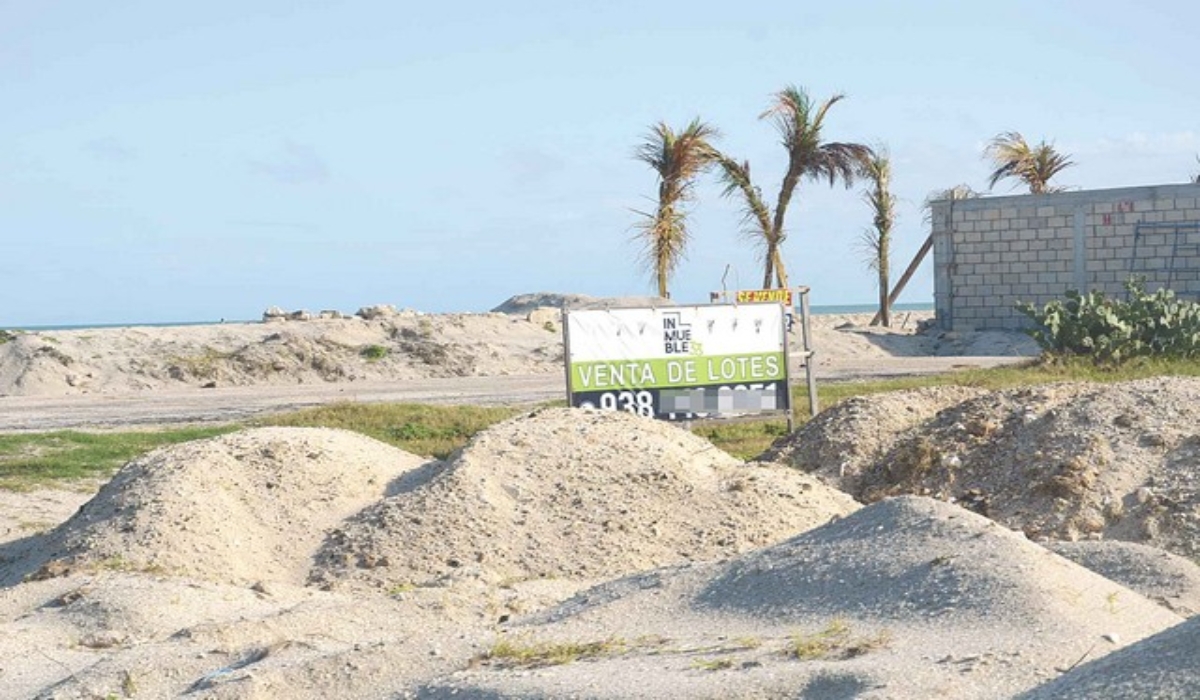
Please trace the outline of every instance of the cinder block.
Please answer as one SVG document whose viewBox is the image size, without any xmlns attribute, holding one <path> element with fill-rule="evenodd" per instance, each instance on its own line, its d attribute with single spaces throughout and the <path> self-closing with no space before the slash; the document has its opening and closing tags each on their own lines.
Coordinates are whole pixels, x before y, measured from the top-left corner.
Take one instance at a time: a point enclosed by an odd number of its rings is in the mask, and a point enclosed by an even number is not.
<svg viewBox="0 0 1200 700">
<path fill-rule="evenodd" d="M 1133 212 L 1145 212 L 1154 210 L 1154 200 L 1137 200 L 1133 202 Z"/>
<path fill-rule="evenodd" d="M 1174 198 L 1162 198 L 1154 200 L 1154 209 L 1157 211 L 1168 211 L 1176 208 L 1176 204 Z"/>
<path fill-rule="evenodd" d="M 1174 210 L 1163 212 L 1163 220 L 1167 222 L 1181 222 L 1186 220 L 1186 210 Z"/>
<path fill-rule="evenodd" d="M 1055 216 L 1048 217 L 1047 224 L 1053 228 L 1059 228 L 1067 226 L 1067 218 L 1064 216 L 1057 215 Z"/>
<path fill-rule="evenodd" d="M 983 211 L 983 219 L 987 221 L 992 221 L 997 220 L 1001 218 L 1001 214 L 999 210 L 995 209 L 988 209 Z"/>
<path fill-rule="evenodd" d="M 1054 206 L 1039 206 L 1036 210 L 1036 216 L 1041 217 L 1048 217 L 1052 216 L 1056 213 Z"/>
<path fill-rule="evenodd" d="M 1114 206 L 1112 202 L 1099 202 L 1094 205 L 1093 211 L 1097 214 L 1113 213 L 1114 209 Z"/>
</svg>

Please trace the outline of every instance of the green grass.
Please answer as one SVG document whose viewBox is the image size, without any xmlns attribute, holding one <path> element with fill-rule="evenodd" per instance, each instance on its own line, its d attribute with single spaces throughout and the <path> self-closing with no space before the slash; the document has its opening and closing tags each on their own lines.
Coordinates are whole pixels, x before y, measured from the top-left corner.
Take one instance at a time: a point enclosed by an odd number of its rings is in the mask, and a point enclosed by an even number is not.
<svg viewBox="0 0 1200 700">
<path fill-rule="evenodd" d="M 521 412 L 521 409 L 504 407 L 442 406 L 411 404 L 380 404 L 338 403 L 264 419 L 261 424 L 284 426 L 341 428 L 361 433 L 419 455 L 430 455 L 442 460 L 466 443 L 471 436 L 483 429 Z"/>
<path fill-rule="evenodd" d="M 232 432 L 237 426 L 223 426 L 150 432 L 86 433 L 75 431 L 0 435 L 0 488 L 11 490 L 26 490 L 78 479 L 107 477 L 126 462 L 157 447 Z"/>
<path fill-rule="evenodd" d="M 157 447 L 239 430 L 243 425 L 154 431 L 95 433 L 68 431 L 34 434 L 0 434 L 0 489 L 22 490 L 80 479 L 106 477 L 126 462 Z M 417 454 L 445 458 L 478 432 L 525 409 L 496 407 L 340 403 L 264 419 L 254 424 L 265 425 L 342 428 L 359 432 Z M 819 385 L 819 405 L 824 409 L 848 398 L 883 392 L 932 386 L 963 385 L 992 390 L 1059 381 L 1111 382 L 1165 375 L 1200 376 L 1200 361 L 1137 360 L 1115 368 L 1098 367 L 1085 359 L 1014 367 L 962 371 L 949 374 L 872 381 L 828 382 Z M 699 424 L 693 429 L 718 447 L 742 459 L 754 459 L 787 430 L 782 419 L 721 424 Z M 793 391 L 797 427 L 806 420 L 807 393 L 802 385 Z"/>
</svg>

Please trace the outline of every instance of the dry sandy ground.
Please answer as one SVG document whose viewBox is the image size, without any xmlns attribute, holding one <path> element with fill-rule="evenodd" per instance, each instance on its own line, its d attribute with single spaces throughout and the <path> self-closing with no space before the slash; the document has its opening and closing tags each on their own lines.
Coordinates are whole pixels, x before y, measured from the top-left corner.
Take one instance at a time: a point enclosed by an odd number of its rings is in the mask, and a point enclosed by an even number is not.
<svg viewBox="0 0 1200 700">
<path fill-rule="evenodd" d="M 1200 647 L 1194 615 L 1200 608 L 1200 569 L 1195 563 L 1200 504 L 1196 487 L 1198 380 L 1160 379 L 1109 386 L 1057 385 L 1005 392 L 927 389 L 847 401 L 780 441 L 758 462 L 742 463 L 676 426 L 620 414 L 544 408 L 492 427 L 446 462 L 431 461 L 348 432 L 316 429 L 261 428 L 155 451 L 126 465 L 111 481 L 69 492 L 0 493 L 0 698 L 1012 698 L 1200 697 Z M 377 373 L 397 382 L 486 381 L 492 374 L 553 377 L 559 372 L 552 314 L 435 318 L 414 314 L 199 329 L 186 339 L 146 328 L 101 340 L 58 334 L 19 341 L 24 370 L 0 362 L 6 400 L 122 401 L 130 396 L 255 390 L 264 385 L 360 386 Z M 819 369 L 841 357 L 874 366 L 959 352 L 954 362 L 1032 352 L 1013 336 L 943 336 L 837 327 L 860 319 L 824 319 L 816 329 Z M 378 343 L 388 351 L 372 362 L 362 352 Z M 429 400 L 452 400 L 431 384 Z"/>
</svg>

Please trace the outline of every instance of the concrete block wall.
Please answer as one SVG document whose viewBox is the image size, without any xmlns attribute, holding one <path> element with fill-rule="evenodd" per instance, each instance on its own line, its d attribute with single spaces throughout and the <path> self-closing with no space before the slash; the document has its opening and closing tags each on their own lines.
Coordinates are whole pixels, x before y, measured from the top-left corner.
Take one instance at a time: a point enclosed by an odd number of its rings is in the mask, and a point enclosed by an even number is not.
<svg viewBox="0 0 1200 700">
<path fill-rule="evenodd" d="M 1125 281 L 1132 276 L 1143 276 L 1150 291 L 1166 285 L 1184 298 L 1200 299 L 1200 184 L 1189 184 L 996 197 L 936 202 L 932 206 L 935 276 L 935 306 L 939 325 L 946 330 L 1015 329 L 1030 326 L 1029 319 L 1014 308 L 1018 301 L 1041 305 L 1064 296 L 1067 290 L 1101 291 L 1110 296 L 1123 296 Z"/>
</svg>

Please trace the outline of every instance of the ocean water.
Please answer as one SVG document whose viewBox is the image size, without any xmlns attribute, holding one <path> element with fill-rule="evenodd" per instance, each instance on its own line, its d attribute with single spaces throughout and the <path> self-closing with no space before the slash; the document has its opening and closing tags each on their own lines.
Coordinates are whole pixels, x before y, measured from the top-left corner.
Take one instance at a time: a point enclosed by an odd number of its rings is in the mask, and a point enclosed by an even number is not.
<svg viewBox="0 0 1200 700">
<path fill-rule="evenodd" d="M 236 320 L 223 319 L 219 320 L 164 322 L 49 325 L 37 325 L 8 327 L 0 326 L 9 330 L 42 331 L 84 330 L 112 328 L 143 327 L 180 327 L 204 325 L 212 325 L 220 323 L 257 323 L 259 319 L 247 320 Z M 836 304 L 832 305 L 810 305 L 811 314 L 818 315 L 854 314 L 873 313 L 879 308 L 874 304 Z M 901 303 L 893 306 L 893 312 L 920 311 L 934 311 L 934 303 Z"/>
<path fill-rule="evenodd" d="M 854 314 L 865 313 L 875 313 L 878 309 L 878 304 L 850 304 L 846 305 L 810 305 L 810 312 L 815 315 Z M 899 303 L 892 306 L 892 313 L 914 311 L 934 311 L 933 301 L 926 303 Z"/>
</svg>

